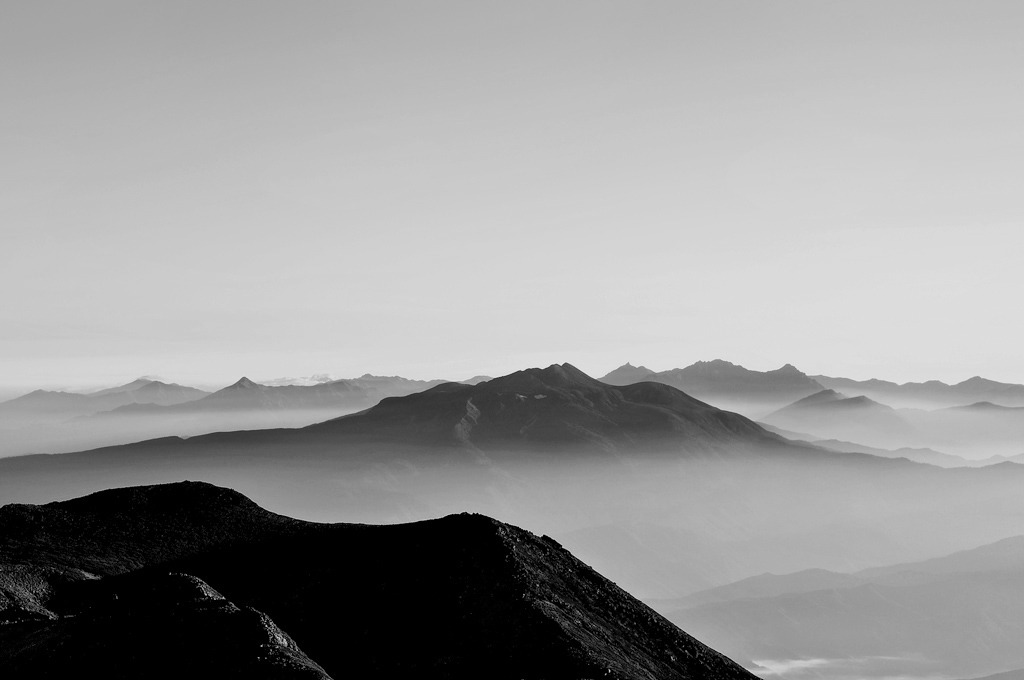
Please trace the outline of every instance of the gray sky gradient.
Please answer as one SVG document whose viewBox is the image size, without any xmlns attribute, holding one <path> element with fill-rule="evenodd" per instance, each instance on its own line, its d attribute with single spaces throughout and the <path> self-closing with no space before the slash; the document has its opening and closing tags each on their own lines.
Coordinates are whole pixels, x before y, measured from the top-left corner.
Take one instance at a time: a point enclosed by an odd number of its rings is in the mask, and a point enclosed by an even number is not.
<svg viewBox="0 0 1024 680">
<path fill-rule="evenodd" d="M 1024 286 L 1024 4 L 1006 1 L 706 2 L 187 2 L 37 2 L 6 3 L 0 34 L 0 384 L 13 385 L 93 384 L 155 373 L 180 382 L 227 382 L 239 376 L 379 373 L 458 378 L 568 360 L 598 376 L 628 359 L 660 370 L 718 356 L 761 370 L 792 362 L 805 370 L 861 378 L 962 380 L 975 374 L 1024 383 L 1020 294 Z"/>
</svg>

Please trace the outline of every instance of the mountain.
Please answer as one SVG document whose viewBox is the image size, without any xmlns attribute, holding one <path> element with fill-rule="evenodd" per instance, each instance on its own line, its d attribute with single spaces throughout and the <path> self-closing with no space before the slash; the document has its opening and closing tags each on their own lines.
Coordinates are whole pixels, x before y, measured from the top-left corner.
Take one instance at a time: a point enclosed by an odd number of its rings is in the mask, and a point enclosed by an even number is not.
<svg viewBox="0 0 1024 680">
<path fill-rule="evenodd" d="M 69 673 L 110 677 L 175 677 L 186 671 L 197 677 L 266 677 L 581 678 L 754 678 L 750 673 L 683 632 L 582 563 L 554 541 L 483 516 L 463 514 L 405 525 L 379 526 L 305 523 L 271 514 L 235 492 L 198 482 L 105 491 L 68 502 L 0 508 L 0 577 L 8 625 L 0 626 L 0 669 L 8 679 Z"/>
<path fill-rule="evenodd" d="M 1024 512 L 1020 488 L 1024 467 L 1010 464 L 948 470 L 854 453 L 837 453 L 773 435 L 742 416 L 716 408 L 660 383 L 608 386 L 566 364 L 522 371 L 476 385 L 449 383 L 413 395 L 385 399 L 370 409 L 301 428 L 222 432 L 182 439 L 171 437 L 63 455 L 24 456 L 0 459 L 0 499 L 22 502 L 73 496 L 114 485 L 152 484 L 192 478 L 237 488 L 278 513 L 324 521 L 399 522 L 469 510 L 542 529 L 641 597 L 674 597 L 766 572 L 785 573 L 812 566 L 841 571 L 916 559 L 1019 533 L 1018 511 Z M 260 390 L 243 382 L 238 391 Z"/>
<path fill-rule="evenodd" d="M 1018 642 L 1024 628 L 1019 612 L 1024 600 L 1024 536 L 1017 536 L 930 560 L 866 569 L 848 575 L 817 569 L 779 576 L 767 574 L 698 593 L 679 600 L 658 603 L 658 608 L 672 620 L 738 658 L 796 659 L 801 658 L 836 659 L 839 652 L 849 660 L 858 659 L 862 678 L 901 672 L 912 676 L 936 672 L 943 675 L 979 675 L 1022 665 L 1024 657 Z M 785 618 L 768 632 L 762 627 L 769 619 L 778 619 L 781 611 Z M 823 674 L 846 675 L 851 669 L 825 668 Z"/>
<path fill-rule="evenodd" d="M 858 446 L 901 452 L 904 457 L 926 463 L 944 465 L 985 465 L 1006 460 L 1015 460 L 1021 453 L 1021 442 L 1024 437 L 1024 408 L 1003 406 L 987 402 L 930 410 L 901 408 L 895 409 L 864 396 L 850 397 L 829 388 L 761 418 L 765 425 L 784 435 L 789 434 L 809 441 L 832 440 L 856 443 L 839 450 L 858 451 L 880 455 L 884 453 L 861 450 Z M 823 441 L 819 445 L 836 450 L 836 445 Z M 949 454 L 966 460 L 962 463 L 948 458 Z M 949 452 L 943 456 L 938 451 Z"/>
<path fill-rule="evenodd" d="M 37 390 L 17 398 L 0 403 L 0 427 L 22 427 L 28 425 L 55 423 L 77 417 L 111 410 L 129 404 L 176 405 L 206 397 L 206 392 L 189 387 L 144 378 L 140 378 L 124 385 L 89 394 Z"/>
<path fill-rule="evenodd" d="M 650 376 L 655 375 L 655 372 L 643 366 L 634 366 L 628 362 L 617 368 L 600 378 L 600 381 L 608 384 L 620 386 L 628 385 L 637 382 L 648 380 Z"/>
<path fill-rule="evenodd" d="M 474 385 L 447 383 L 409 397 L 386 399 L 372 409 L 312 426 L 308 432 L 338 436 L 384 433 L 392 439 L 423 444 L 461 447 L 492 452 L 543 447 L 588 447 L 611 452 L 640 449 L 687 448 L 691 450 L 733 444 L 785 445 L 786 441 L 766 431 L 744 417 L 715 408 L 666 385 L 645 382 L 616 388 L 592 378 L 568 363 L 541 369 L 529 369 Z"/>
<path fill-rule="evenodd" d="M 830 389 L 825 389 L 808 396 L 762 418 L 765 423 L 784 429 L 810 433 L 822 439 L 835 439 L 852 441 L 882 448 L 894 440 L 905 441 L 912 436 L 914 428 L 903 415 L 890 407 L 863 396 L 850 397 Z"/>
<path fill-rule="evenodd" d="M 905 447 L 897 449 L 887 449 L 872 447 L 845 441 L 832 439 L 822 440 L 811 437 L 807 440 L 813 444 L 830 450 L 842 452 L 855 452 L 889 458 L 904 458 L 915 462 L 943 467 L 952 467 L 975 466 L 994 464 L 1014 460 L 1004 458 L 977 460 L 971 460 L 927 448 L 921 448 Z"/>
<path fill-rule="evenodd" d="M 88 392 L 88 396 L 92 397 L 96 397 L 125 392 L 130 392 L 144 387 L 152 383 L 161 381 L 155 377 L 143 376 L 125 384 Z"/>
<path fill-rule="evenodd" d="M 0 456 L 40 452 L 65 452 L 119 444 L 165 436 L 192 436 L 221 431 L 300 427 L 370 407 L 385 397 L 410 394 L 444 382 L 411 380 L 395 376 L 386 377 L 365 375 L 360 378 L 317 382 L 307 385 L 263 385 L 244 377 L 228 387 L 209 393 L 145 379 L 95 395 L 56 393 L 34 393 L 12 403 L 7 412 L 8 422 L 4 423 L 4 405 L 0 403 L 0 426 L 7 429 L 0 441 Z M 55 412 L 43 419 L 26 416 L 28 407 L 44 413 Z"/>
<path fill-rule="evenodd" d="M 898 384 L 893 382 L 875 379 L 860 381 L 840 377 L 812 376 L 824 387 L 838 390 L 851 395 L 863 395 L 900 408 L 914 408 L 931 409 L 970 404 L 981 401 L 986 401 L 1005 406 L 1024 406 L 1024 385 L 993 381 L 977 376 L 955 384 L 949 384 L 936 380 Z"/>
<path fill-rule="evenodd" d="M 750 370 L 723 360 L 698 361 L 690 366 L 659 372 L 652 372 L 642 367 L 635 368 L 627 364 L 601 379 L 605 382 L 616 384 L 641 380 L 667 384 L 720 408 L 736 411 L 752 417 L 758 416 L 821 390 L 822 386 L 794 367 L 788 364 L 778 369 L 764 372 Z"/>
</svg>

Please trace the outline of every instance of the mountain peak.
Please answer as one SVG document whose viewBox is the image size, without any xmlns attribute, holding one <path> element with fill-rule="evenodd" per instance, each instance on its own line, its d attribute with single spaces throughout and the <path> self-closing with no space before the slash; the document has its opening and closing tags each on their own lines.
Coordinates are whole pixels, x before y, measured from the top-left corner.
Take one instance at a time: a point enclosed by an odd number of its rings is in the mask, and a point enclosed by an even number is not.
<svg viewBox="0 0 1024 680">
<path fill-rule="evenodd" d="M 569 363 L 553 364 L 545 368 L 533 368 L 521 370 L 489 382 L 496 387 L 514 387 L 518 386 L 524 389 L 535 389 L 544 387 L 553 388 L 563 388 L 573 386 L 590 386 L 601 383 Z"/>
<path fill-rule="evenodd" d="M 244 376 L 235 383 L 224 389 L 251 389 L 263 387 L 257 383 Z"/>
<path fill-rule="evenodd" d="M 625 385 L 646 380 L 651 376 L 655 375 L 654 371 L 642 365 L 635 366 L 628 362 L 623 365 L 613 370 L 601 378 L 601 382 L 614 385 Z"/>
<path fill-rule="evenodd" d="M 668 385 L 644 381 L 617 387 L 597 380 L 569 363 L 522 370 L 476 385 L 446 383 L 409 396 L 387 398 L 371 409 L 308 427 L 311 434 L 330 430 L 332 438 L 344 433 L 366 437 L 386 432 L 389 440 L 416 441 L 419 445 L 452 446 L 499 453 L 539 447 L 588 449 L 596 451 L 685 450 L 695 447 L 711 447 L 737 442 L 776 445 L 776 439 L 744 417 L 716 409 Z"/>
<path fill-rule="evenodd" d="M 848 399 L 847 395 L 845 395 L 832 389 L 824 389 L 797 401 L 792 405 L 811 405 L 837 401 Z"/>
</svg>

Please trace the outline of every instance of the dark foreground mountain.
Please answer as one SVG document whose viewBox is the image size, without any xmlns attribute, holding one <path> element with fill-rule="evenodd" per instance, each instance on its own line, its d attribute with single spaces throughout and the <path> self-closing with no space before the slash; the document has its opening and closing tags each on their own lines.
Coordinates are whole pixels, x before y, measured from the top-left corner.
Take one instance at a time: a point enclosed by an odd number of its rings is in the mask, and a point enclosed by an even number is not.
<svg viewBox="0 0 1024 680">
<path fill-rule="evenodd" d="M 7 622 L 0 627 L 0 672 L 6 679 L 73 675 L 114 678 L 157 677 L 390 678 L 753 678 L 748 672 L 686 634 L 585 565 L 552 540 L 479 515 L 460 515 L 406 525 L 381 526 L 308 524 L 269 513 L 235 492 L 199 482 L 106 491 L 71 501 L 40 506 L 6 505 L 0 512 L 0 606 Z"/>
<path fill-rule="evenodd" d="M 758 416 L 821 390 L 822 386 L 790 364 L 775 370 L 762 372 L 753 370 L 722 360 L 698 361 L 687 367 L 654 372 L 642 367 L 633 367 L 628 363 L 600 379 L 611 384 L 622 385 L 642 380 L 667 384 L 720 408 L 737 411 L 749 416 Z"/>
</svg>

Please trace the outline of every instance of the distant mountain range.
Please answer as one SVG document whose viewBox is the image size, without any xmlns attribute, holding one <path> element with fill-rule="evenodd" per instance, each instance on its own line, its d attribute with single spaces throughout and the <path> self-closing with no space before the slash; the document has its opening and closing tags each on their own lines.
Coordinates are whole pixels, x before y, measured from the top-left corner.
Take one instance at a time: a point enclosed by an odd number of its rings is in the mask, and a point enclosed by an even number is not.
<svg viewBox="0 0 1024 680">
<path fill-rule="evenodd" d="M 977 376 L 955 384 L 949 384 L 935 380 L 917 383 L 911 382 L 901 384 L 877 379 L 858 381 L 844 378 L 819 375 L 811 377 L 825 388 L 833 389 L 852 396 L 866 396 L 898 408 L 913 408 L 930 409 L 970 404 L 976 402 L 987 401 L 1006 406 L 1024 406 L 1024 385 L 997 382 Z"/>
<path fill-rule="evenodd" d="M 796 437 L 811 440 L 836 440 L 856 443 L 843 450 L 855 451 L 858 446 L 905 451 L 912 460 L 943 465 L 955 462 L 923 451 L 913 452 L 922 449 L 939 449 L 957 454 L 976 465 L 1018 459 L 1024 446 L 1024 408 L 1003 406 L 985 402 L 932 410 L 910 409 L 894 409 L 864 396 L 850 397 L 827 388 L 765 416 L 760 421 L 782 433 L 807 433 Z M 823 443 L 826 447 L 835 449 L 835 445 Z"/>
<path fill-rule="evenodd" d="M 422 381 L 393 376 L 375 376 L 367 374 L 358 378 L 316 382 L 306 385 L 260 385 L 244 377 L 232 385 L 211 393 L 143 378 L 124 385 L 88 394 L 37 391 L 0 405 L 0 456 L 39 452 L 65 452 L 98 446 L 119 444 L 163 436 L 191 436 L 219 431 L 281 427 L 299 427 L 370 407 L 386 397 L 406 395 L 445 383 L 441 380 Z"/>
<path fill-rule="evenodd" d="M 865 443 L 871 445 L 877 442 L 897 440 L 904 441 L 911 439 L 914 427 L 894 409 L 864 396 L 849 397 L 830 389 L 825 389 L 803 398 L 762 418 L 765 423 L 790 430 L 804 431 L 810 427 L 814 433 L 838 439 Z"/>
<path fill-rule="evenodd" d="M 167 406 L 185 403 L 206 397 L 208 393 L 194 388 L 143 378 L 139 378 L 127 384 L 86 394 L 40 390 L 0 403 L 0 427 L 9 426 L 21 427 L 29 425 L 60 422 L 75 417 L 107 411 L 129 404 L 145 404 Z"/>
<path fill-rule="evenodd" d="M 806 374 L 789 364 L 772 371 L 754 371 L 723 360 L 699 361 L 686 367 L 657 372 L 645 367 L 627 363 L 604 376 L 601 380 L 618 386 L 643 381 L 663 382 L 719 407 L 737 411 L 753 417 L 759 417 L 824 389 L 830 389 L 850 397 L 864 396 L 894 408 L 934 409 L 985 402 L 1006 406 L 1024 406 L 1024 385 L 998 382 L 976 376 L 954 385 L 937 381 L 898 383 L 875 379 L 860 381 L 839 377 Z"/>
<path fill-rule="evenodd" d="M 819 391 L 823 388 L 819 383 L 789 364 L 775 370 L 763 372 L 750 370 L 723 360 L 701 361 L 686 367 L 654 372 L 644 367 L 634 367 L 627 363 L 600 379 L 604 382 L 617 385 L 625 385 L 641 381 L 657 382 L 670 385 L 692 396 L 724 409 L 736 411 L 754 417 Z"/>
<path fill-rule="evenodd" d="M 236 492 L 199 482 L 111 490 L 68 501 L 38 506 L 8 505 L 0 510 L 0 616 L 0 674 L 11 679 L 74 675 L 111 678 L 157 677 L 374 678 L 607 678 L 628 680 L 705 678 L 747 680 L 755 676 L 686 634 L 582 563 L 551 539 L 478 515 L 459 515 L 407 525 L 379 526 L 307 523 L 269 513 Z"/>
<path fill-rule="evenodd" d="M 935 550 L 954 549 L 980 537 L 998 538 L 1012 531 L 1024 466 L 950 470 L 856 453 L 839 453 L 774 435 L 741 415 L 716 408 L 667 385 L 648 382 L 619 387 L 596 381 L 569 364 L 521 371 L 474 385 L 447 383 L 404 397 L 388 397 L 370 409 L 300 428 L 223 432 L 187 438 L 171 437 L 68 455 L 0 458 L 0 498 L 31 503 L 42 495 L 67 497 L 118 484 L 146 484 L 193 478 L 239 487 L 273 509 L 308 518 L 343 518 L 347 521 L 394 522 L 470 509 L 531 526 L 542 526 L 639 594 L 684 593 L 768 570 L 793 571 L 811 562 L 834 569 L 907 559 Z M 698 547 L 707 557 L 684 569 L 673 566 Z M 643 565 L 631 565 L 632 550 L 641 550 L 649 557 Z M 946 532 L 922 531 L 924 521 L 944 523 Z M 264 392 L 245 381 L 233 390 Z M 972 521 L 954 523 L 970 507 Z"/>
<path fill-rule="evenodd" d="M 669 618 L 736 658 L 798 659 L 802 658 L 839 659 L 858 663 L 863 677 L 900 673 L 916 676 L 935 672 L 960 674 L 965 677 L 1024 666 L 1024 650 L 1018 642 L 1024 634 L 1024 621 L 1019 614 L 1024 604 L 1024 537 L 1018 536 L 935 559 L 863 570 L 850 574 L 814 569 L 779 576 L 767 574 L 697 593 L 677 601 L 656 603 Z M 823 675 L 846 676 L 855 668 L 822 668 Z"/>
</svg>

